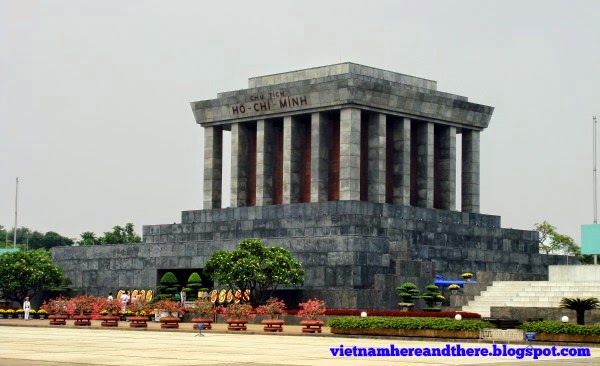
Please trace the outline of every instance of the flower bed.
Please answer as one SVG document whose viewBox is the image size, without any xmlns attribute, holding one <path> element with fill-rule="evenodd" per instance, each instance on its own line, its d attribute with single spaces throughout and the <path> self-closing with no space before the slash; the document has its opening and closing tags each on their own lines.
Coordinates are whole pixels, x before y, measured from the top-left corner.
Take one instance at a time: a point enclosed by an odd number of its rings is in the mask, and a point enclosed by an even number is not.
<svg viewBox="0 0 600 366">
<path fill-rule="evenodd" d="M 600 343 L 600 325 L 590 325 L 588 326 L 568 323 L 564 323 L 556 321 L 539 321 L 535 322 L 527 322 L 518 327 L 525 332 L 536 332 L 536 340 L 541 341 L 554 341 L 577 342 L 585 342 Z"/>
</svg>

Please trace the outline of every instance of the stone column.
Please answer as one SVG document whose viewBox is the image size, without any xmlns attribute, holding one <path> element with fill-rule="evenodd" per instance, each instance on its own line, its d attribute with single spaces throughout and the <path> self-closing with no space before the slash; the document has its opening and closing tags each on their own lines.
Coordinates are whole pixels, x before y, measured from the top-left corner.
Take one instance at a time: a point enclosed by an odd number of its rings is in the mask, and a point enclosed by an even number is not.
<svg viewBox="0 0 600 366">
<path fill-rule="evenodd" d="M 241 123 L 231 123 L 231 198 L 231 207 L 241 207 L 246 206 L 247 198 L 247 168 L 248 162 L 247 139 L 247 131 Z"/>
<path fill-rule="evenodd" d="M 464 129 L 462 133 L 462 177 L 461 181 L 462 189 L 462 212 L 480 213 L 480 131 L 474 130 L 468 130 Z"/>
<path fill-rule="evenodd" d="M 274 171 L 273 162 L 273 157 L 274 135 L 273 133 L 272 124 L 263 120 L 257 120 L 257 148 L 256 179 L 256 206 L 273 205 L 273 175 Z"/>
<path fill-rule="evenodd" d="M 435 178 L 437 182 L 436 188 L 440 191 L 435 195 L 438 195 L 438 208 L 446 210 L 456 210 L 456 127 L 439 125 L 435 129 L 439 129 L 438 166 L 437 175 Z"/>
<path fill-rule="evenodd" d="M 340 193 L 340 200 L 360 200 L 360 162 L 361 110 L 354 108 L 345 108 L 340 111 Z"/>
<path fill-rule="evenodd" d="M 368 202 L 385 203 L 385 190 L 386 168 L 386 115 L 382 113 L 374 113 L 369 116 L 368 133 Z"/>
<path fill-rule="evenodd" d="M 328 201 L 329 169 L 329 151 L 330 137 L 328 133 L 329 130 L 327 125 L 329 121 L 324 113 L 312 113 L 311 116 L 311 202 L 324 202 Z"/>
<path fill-rule="evenodd" d="M 408 118 L 400 118 L 400 120 L 393 125 L 393 204 L 402 205 L 410 205 L 410 183 L 411 179 L 410 174 L 411 171 L 410 166 L 411 146 L 410 142 L 411 130 L 411 120 Z"/>
<path fill-rule="evenodd" d="M 221 208 L 222 204 L 222 156 L 223 152 L 222 137 L 222 127 L 218 126 L 209 126 L 204 128 L 204 176 L 203 199 L 203 209 L 212 209 Z"/>
<path fill-rule="evenodd" d="M 418 123 L 416 141 L 417 139 L 417 167 L 416 186 L 417 196 L 416 205 L 419 207 L 433 208 L 434 178 L 433 160 L 434 156 L 434 127 L 433 123 L 423 121 Z"/>
<path fill-rule="evenodd" d="M 300 164 L 301 158 L 299 149 L 300 137 L 300 130 L 299 121 L 293 116 L 284 116 L 283 137 L 283 203 L 286 204 L 300 202 L 300 192 L 299 188 L 300 178 Z"/>
</svg>

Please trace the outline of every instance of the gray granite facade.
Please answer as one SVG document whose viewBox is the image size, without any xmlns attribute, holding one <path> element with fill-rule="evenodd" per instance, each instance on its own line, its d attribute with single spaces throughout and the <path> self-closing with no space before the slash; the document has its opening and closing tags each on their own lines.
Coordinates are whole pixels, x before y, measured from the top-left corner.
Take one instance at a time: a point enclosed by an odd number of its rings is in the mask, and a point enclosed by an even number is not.
<svg viewBox="0 0 600 366">
<path fill-rule="evenodd" d="M 449 278 L 456 278 L 465 271 L 516 274 L 538 278 L 547 276 L 547 265 L 563 263 L 564 257 L 538 254 L 537 232 L 500 228 L 500 217 L 423 208 L 356 201 L 309 203 L 188 211 L 182 212 L 182 222 L 178 224 L 143 226 L 143 244 L 85 247 L 53 247 L 54 262 L 63 267 L 76 286 L 89 293 L 104 294 L 117 288 L 155 288 L 159 269 L 201 269 L 214 251 L 222 249 L 234 249 L 241 238 L 261 237 L 267 245 L 279 245 L 291 251 L 295 258 L 302 262 L 306 272 L 305 284 L 302 288 L 302 297 L 323 297 L 332 308 L 394 309 L 397 301 L 394 289 L 400 282 L 408 280 L 424 285 L 431 283 L 437 273 Z"/>
</svg>

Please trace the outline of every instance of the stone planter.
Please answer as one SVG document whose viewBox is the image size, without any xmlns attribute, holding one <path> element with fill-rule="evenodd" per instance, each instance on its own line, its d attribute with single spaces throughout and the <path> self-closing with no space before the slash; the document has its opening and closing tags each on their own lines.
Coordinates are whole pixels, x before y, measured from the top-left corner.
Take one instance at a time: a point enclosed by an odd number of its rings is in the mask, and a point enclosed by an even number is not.
<svg viewBox="0 0 600 366">
<path fill-rule="evenodd" d="M 274 319 L 266 319 L 261 321 L 261 324 L 265 325 L 263 329 L 266 332 L 282 332 L 283 330 L 284 320 Z"/>
<path fill-rule="evenodd" d="M 89 315 L 77 315 L 72 317 L 75 319 L 74 325 L 77 326 L 91 326 L 91 318 L 93 318 Z"/>
<path fill-rule="evenodd" d="M 213 318 L 195 318 L 191 319 L 191 322 L 194 323 L 193 328 L 197 330 L 197 323 L 203 323 L 204 325 L 204 329 L 210 330 L 211 329 L 212 329 Z"/>
<path fill-rule="evenodd" d="M 450 290 L 450 291 L 452 295 L 456 295 L 458 292 L 458 290 Z"/>
<path fill-rule="evenodd" d="M 479 339 L 479 331 L 452 331 L 444 330 L 422 329 L 401 329 L 379 328 L 351 328 L 347 329 L 331 328 L 331 332 L 337 334 L 360 335 L 376 335 L 389 336 L 412 337 L 435 338 L 473 339 Z"/>
<path fill-rule="evenodd" d="M 408 311 L 412 311 L 414 307 L 414 303 L 398 303 L 398 304 L 400 311 L 406 312 Z"/>
<path fill-rule="evenodd" d="M 160 320 L 161 324 L 161 329 L 175 329 L 179 328 L 180 317 L 174 317 L 170 316 L 164 317 L 161 316 Z"/>
<path fill-rule="evenodd" d="M 104 316 L 100 316 L 98 319 L 102 321 L 101 324 L 102 327 L 118 327 L 118 321 L 120 320 L 120 316 L 116 315 L 108 315 Z"/>
<path fill-rule="evenodd" d="M 49 324 L 52 325 L 66 325 L 66 320 L 68 317 L 68 315 L 49 315 L 48 318 L 50 319 Z"/>
<path fill-rule="evenodd" d="M 24 317 L 24 313 L 17 313 L 17 318 L 19 319 L 23 319 Z"/>
<path fill-rule="evenodd" d="M 321 327 L 324 325 L 324 322 L 319 320 L 304 320 L 299 323 L 304 326 L 302 329 L 302 333 L 321 333 L 322 331 Z"/>
<path fill-rule="evenodd" d="M 245 325 L 249 322 L 248 321 L 247 319 L 240 319 L 230 318 L 226 320 L 227 325 L 228 323 L 228 328 L 226 328 L 230 331 L 245 331 L 247 330 L 247 326 Z"/>
<path fill-rule="evenodd" d="M 38 314 L 38 316 L 40 320 L 44 320 L 46 318 L 46 314 Z"/>
<path fill-rule="evenodd" d="M 147 316 L 129 316 L 128 318 L 129 322 L 129 326 L 133 328 L 147 328 L 147 324 L 148 318 Z"/>
<path fill-rule="evenodd" d="M 600 336 L 588 335 L 559 334 L 536 333 L 536 341 L 557 342 L 567 342 L 590 343 L 600 343 Z"/>
</svg>

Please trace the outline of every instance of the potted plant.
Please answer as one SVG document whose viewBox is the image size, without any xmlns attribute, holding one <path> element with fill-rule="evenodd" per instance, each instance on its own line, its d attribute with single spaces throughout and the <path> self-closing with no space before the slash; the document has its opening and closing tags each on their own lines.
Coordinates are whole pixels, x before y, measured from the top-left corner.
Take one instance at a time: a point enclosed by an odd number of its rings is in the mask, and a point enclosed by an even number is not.
<svg viewBox="0 0 600 366">
<path fill-rule="evenodd" d="M 74 325 L 79 326 L 91 326 L 91 314 L 95 307 L 96 298 L 94 296 L 83 295 L 72 298 L 67 302 L 66 307 L 67 312 L 75 321 Z"/>
<path fill-rule="evenodd" d="M 48 315 L 48 317 L 50 320 L 49 325 L 66 325 L 66 320 L 68 316 L 66 312 L 67 300 L 60 296 L 56 298 L 43 303 L 41 307 Z"/>
<path fill-rule="evenodd" d="M 414 299 L 418 298 L 419 291 L 417 287 L 414 283 L 406 282 L 396 288 L 397 294 L 403 300 L 398 305 L 401 311 L 410 311 L 414 306 Z"/>
<path fill-rule="evenodd" d="M 197 329 L 197 323 L 204 323 L 204 329 L 212 329 L 212 324 L 214 320 L 214 315 L 215 311 L 214 304 L 210 300 L 206 299 L 199 298 L 194 301 L 192 306 L 188 309 L 190 313 L 193 317 L 191 321 L 194 323 L 194 329 Z"/>
<path fill-rule="evenodd" d="M 45 310 L 41 308 L 37 310 L 37 312 L 39 319 L 43 320 L 45 319 L 47 314 Z"/>
<path fill-rule="evenodd" d="M 460 288 L 460 286 L 456 284 L 450 284 L 452 285 L 448 286 L 448 290 L 450 290 L 451 294 L 457 294 L 457 293 Z"/>
<path fill-rule="evenodd" d="M 120 319 L 121 315 L 122 302 L 118 299 L 108 300 L 110 299 L 106 299 L 101 303 L 102 307 L 100 311 L 101 327 L 117 327 Z"/>
<path fill-rule="evenodd" d="M 316 332 L 321 333 L 321 328 L 324 324 L 323 321 L 317 319 L 318 316 L 324 315 L 326 309 L 326 305 L 324 301 L 316 299 L 310 299 L 305 302 L 298 304 L 302 308 L 298 312 L 297 316 L 306 319 L 299 323 L 305 327 L 301 328 L 303 333 L 314 333 Z"/>
<path fill-rule="evenodd" d="M 18 309 L 17 309 L 15 313 L 16 315 L 19 319 L 23 319 L 24 315 L 24 310 L 20 308 Z"/>
<path fill-rule="evenodd" d="M 0 319 L 2 319 L 6 317 L 6 310 L 2 308 L 0 308 Z"/>
<path fill-rule="evenodd" d="M 161 329 L 179 328 L 180 319 L 177 313 L 181 312 L 181 307 L 179 302 L 167 299 L 162 299 L 157 301 L 154 305 L 155 311 L 159 311 L 161 315 L 159 320 L 162 324 L 161 325 Z"/>
<path fill-rule="evenodd" d="M 264 330 L 266 332 L 281 332 L 283 329 L 284 320 L 278 319 L 279 315 L 285 315 L 286 306 L 283 300 L 279 300 L 276 298 L 269 298 L 265 304 L 259 306 L 256 310 L 257 314 L 260 314 L 268 316 L 268 319 L 261 320 L 261 324 L 265 325 Z"/>
<path fill-rule="evenodd" d="M 432 284 L 425 287 L 425 291 L 421 297 L 426 303 L 427 306 L 422 310 L 426 311 L 441 311 L 441 301 L 445 299 L 441 294 L 439 287 Z M 439 303 L 439 305 L 436 304 Z"/>
<path fill-rule="evenodd" d="M 147 322 L 149 319 L 150 306 L 146 300 L 140 297 L 137 301 L 131 304 L 128 310 L 131 312 L 131 316 L 127 317 L 130 323 L 130 327 L 137 328 L 147 328 Z"/>
<path fill-rule="evenodd" d="M 37 311 L 34 309 L 30 309 L 29 314 L 29 319 L 35 319 L 37 314 Z"/>
<path fill-rule="evenodd" d="M 473 274 L 469 272 L 466 272 L 461 275 L 461 277 L 465 280 L 467 281 L 465 282 L 470 282 L 470 281 L 473 276 Z"/>
<path fill-rule="evenodd" d="M 222 306 L 218 308 L 228 324 L 228 330 L 232 331 L 247 330 L 246 324 L 248 323 L 248 319 L 252 318 L 254 316 L 251 305 L 244 303 L 232 303 L 225 307 Z"/>
</svg>

